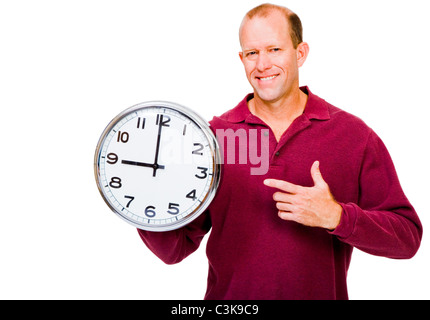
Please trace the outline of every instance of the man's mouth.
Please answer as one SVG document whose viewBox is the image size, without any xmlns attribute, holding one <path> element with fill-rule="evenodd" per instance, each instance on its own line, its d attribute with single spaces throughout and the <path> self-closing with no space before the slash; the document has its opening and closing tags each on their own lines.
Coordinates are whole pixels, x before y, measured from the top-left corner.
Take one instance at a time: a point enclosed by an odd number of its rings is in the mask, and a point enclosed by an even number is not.
<svg viewBox="0 0 430 320">
<path fill-rule="evenodd" d="M 275 75 L 273 75 L 265 77 L 255 77 L 259 80 L 264 81 L 269 81 L 277 77 L 279 74 Z"/>
</svg>

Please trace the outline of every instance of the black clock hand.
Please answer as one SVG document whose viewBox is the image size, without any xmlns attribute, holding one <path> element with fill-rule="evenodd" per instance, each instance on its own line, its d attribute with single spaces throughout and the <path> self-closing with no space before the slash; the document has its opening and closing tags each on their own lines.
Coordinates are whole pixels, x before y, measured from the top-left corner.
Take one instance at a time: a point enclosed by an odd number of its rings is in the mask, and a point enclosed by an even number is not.
<svg viewBox="0 0 430 320">
<path fill-rule="evenodd" d="M 157 139 L 156 150 L 154 162 L 153 173 L 154 178 L 156 175 L 156 170 L 159 168 L 158 161 L 159 150 L 161 137 L 161 132 L 163 124 L 163 115 L 160 115 L 159 122 L 158 136 Z"/>
<path fill-rule="evenodd" d="M 138 166 L 144 167 L 148 167 L 153 169 L 153 177 L 157 176 L 156 175 L 156 170 L 159 169 L 163 169 L 166 167 L 163 165 L 159 165 L 158 162 L 159 151 L 160 147 L 161 135 L 162 126 L 166 125 L 167 127 L 166 123 L 171 119 L 167 116 L 168 121 L 163 121 L 163 115 L 159 115 L 160 118 L 157 118 L 159 127 L 158 132 L 156 147 L 155 157 L 154 162 L 153 164 L 134 161 L 128 160 L 122 160 L 121 162 L 122 164 Z"/>
<path fill-rule="evenodd" d="M 164 169 L 164 166 L 162 165 L 146 163 L 134 161 L 126 160 L 122 160 L 121 162 L 122 164 L 138 166 L 145 167 L 149 167 L 155 169 L 153 170 L 160 169 Z"/>
</svg>

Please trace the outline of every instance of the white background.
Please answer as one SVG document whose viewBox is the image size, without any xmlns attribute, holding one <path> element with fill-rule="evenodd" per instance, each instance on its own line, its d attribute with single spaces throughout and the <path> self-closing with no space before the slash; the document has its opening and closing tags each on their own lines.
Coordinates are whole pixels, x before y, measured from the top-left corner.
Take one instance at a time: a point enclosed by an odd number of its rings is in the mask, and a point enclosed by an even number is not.
<svg viewBox="0 0 430 320">
<path fill-rule="evenodd" d="M 0 211 L 0 299 L 202 299 L 206 288 L 207 264 L 204 242 L 197 252 L 178 265 L 168 266 L 159 261 L 142 243 L 135 229 L 111 213 L 98 193 L 93 172 L 93 154 L 101 132 L 111 119 L 124 109 L 140 102 L 157 99 L 174 101 L 192 108 L 208 120 L 233 107 L 251 90 L 238 57 L 239 48 L 237 31 L 243 15 L 262 1 L 129 1 L 81 1 L 31 1 L 0 1 L 0 98 L 1 114 L 0 137 L 1 148 L 0 165 L 1 204 Z M 308 60 L 301 70 L 301 85 L 308 85 L 313 92 L 335 105 L 360 117 L 380 135 L 390 150 L 405 192 L 417 210 L 424 225 L 424 238 L 419 252 L 413 259 L 402 261 L 370 256 L 355 249 L 349 273 L 350 299 L 429 299 L 429 244 L 426 233 L 429 223 L 429 159 L 428 90 L 430 66 L 428 4 L 423 0 L 394 1 L 291 0 L 273 2 L 288 6 L 302 17 L 304 36 L 311 49 Z"/>
</svg>

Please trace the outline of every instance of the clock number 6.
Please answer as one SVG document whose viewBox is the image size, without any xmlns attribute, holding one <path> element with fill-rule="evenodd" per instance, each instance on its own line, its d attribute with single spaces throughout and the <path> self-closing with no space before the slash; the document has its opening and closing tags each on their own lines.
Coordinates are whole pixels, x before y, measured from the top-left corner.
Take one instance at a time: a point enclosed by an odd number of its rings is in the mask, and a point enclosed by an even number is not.
<svg viewBox="0 0 430 320">
<path fill-rule="evenodd" d="M 151 218 L 155 217 L 156 213 L 154 210 L 156 208 L 153 206 L 147 206 L 145 209 L 145 215 L 150 218 Z"/>
<path fill-rule="evenodd" d="M 168 211 L 166 211 L 170 214 L 175 215 L 179 213 L 180 212 L 179 207 L 181 205 L 174 203 L 169 203 Z M 153 206 L 147 206 L 145 209 L 145 215 L 150 218 L 154 218 L 156 215 L 155 209 L 157 209 Z"/>
</svg>

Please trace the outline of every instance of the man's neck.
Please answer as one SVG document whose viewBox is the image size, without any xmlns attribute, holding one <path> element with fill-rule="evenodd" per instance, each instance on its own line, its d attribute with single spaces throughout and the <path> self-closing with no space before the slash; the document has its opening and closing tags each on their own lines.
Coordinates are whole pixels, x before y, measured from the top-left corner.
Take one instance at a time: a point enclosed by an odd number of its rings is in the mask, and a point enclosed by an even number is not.
<svg viewBox="0 0 430 320">
<path fill-rule="evenodd" d="M 303 113 L 307 100 L 307 95 L 298 88 L 292 93 L 276 101 L 264 101 L 256 94 L 254 94 L 254 98 L 248 102 L 248 106 L 252 114 L 258 117 L 270 125 L 270 123 L 290 123 Z"/>
</svg>

